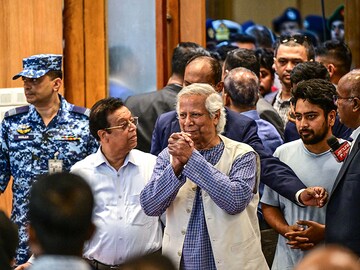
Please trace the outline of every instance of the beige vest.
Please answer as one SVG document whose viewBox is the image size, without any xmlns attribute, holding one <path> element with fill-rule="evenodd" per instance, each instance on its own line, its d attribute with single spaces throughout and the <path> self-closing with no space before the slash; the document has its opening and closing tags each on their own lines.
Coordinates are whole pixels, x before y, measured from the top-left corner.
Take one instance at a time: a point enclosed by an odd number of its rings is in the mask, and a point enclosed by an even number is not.
<svg viewBox="0 0 360 270">
<path fill-rule="evenodd" d="M 260 234 L 257 215 L 257 207 L 259 200 L 259 195 L 257 191 L 257 187 L 259 183 L 260 169 L 260 165 L 259 158 L 257 158 L 257 182 L 252 199 L 244 211 L 238 214 L 230 215 L 216 205 L 205 191 L 201 190 L 206 221 L 213 252 L 215 262 L 217 269 L 231 270 L 232 269 L 247 269 L 255 270 L 268 269 L 266 261 L 261 249 Z M 183 244 L 191 213 L 197 185 L 193 183 L 189 178 L 186 183 L 182 186 L 173 202 L 166 211 L 166 224 L 163 241 L 163 253 L 170 257 L 178 269 L 179 268 L 181 259 Z M 237 142 L 229 139 L 223 136 L 219 136 L 225 145 L 224 151 L 219 162 L 214 166 L 220 171 L 228 175 L 235 159 L 250 151 L 254 151 L 249 145 Z"/>
</svg>

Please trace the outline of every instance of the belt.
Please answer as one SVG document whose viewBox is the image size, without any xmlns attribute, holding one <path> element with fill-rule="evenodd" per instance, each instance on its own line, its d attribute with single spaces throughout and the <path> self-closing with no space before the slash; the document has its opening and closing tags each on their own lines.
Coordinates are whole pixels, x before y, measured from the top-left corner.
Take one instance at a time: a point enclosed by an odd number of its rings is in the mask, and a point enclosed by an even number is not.
<svg viewBox="0 0 360 270">
<path fill-rule="evenodd" d="M 100 262 L 94 259 L 90 260 L 91 259 L 84 258 L 85 262 L 86 261 L 92 266 L 96 269 L 99 270 L 121 270 L 122 265 L 108 265 Z"/>
</svg>

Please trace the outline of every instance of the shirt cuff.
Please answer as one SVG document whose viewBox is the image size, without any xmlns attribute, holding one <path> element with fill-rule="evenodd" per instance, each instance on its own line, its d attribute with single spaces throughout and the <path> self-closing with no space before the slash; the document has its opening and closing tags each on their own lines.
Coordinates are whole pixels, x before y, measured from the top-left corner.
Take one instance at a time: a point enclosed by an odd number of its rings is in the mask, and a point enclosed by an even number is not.
<svg viewBox="0 0 360 270">
<path fill-rule="evenodd" d="M 304 189 L 300 189 L 295 195 L 295 199 L 299 205 L 305 207 L 306 205 L 305 206 L 302 202 L 301 204 L 299 197 L 300 199 L 300 194 L 304 191 L 306 190 Z"/>
<path fill-rule="evenodd" d="M 34 263 L 35 259 L 36 259 L 34 255 L 32 254 L 30 258 L 29 258 L 27 262 L 31 264 L 32 265 Z"/>
</svg>

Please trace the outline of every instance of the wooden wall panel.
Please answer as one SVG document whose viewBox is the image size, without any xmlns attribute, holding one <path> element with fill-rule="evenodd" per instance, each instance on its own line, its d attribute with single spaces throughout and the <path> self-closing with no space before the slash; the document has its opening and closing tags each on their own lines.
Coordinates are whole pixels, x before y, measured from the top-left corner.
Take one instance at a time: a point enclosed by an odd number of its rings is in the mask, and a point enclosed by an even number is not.
<svg viewBox="0 0 360 270">
<path fill-rule="evenodd" d="M 200 0 L 196 1 L 190 0 L 180 0 L 180 41 L 183 42 L 190 41 L 195 42 L 205 47 L 206 46 L 205 25 L 206 18 L 205 14 L 206 6 L 205 0 Z"/>
<path fill-rule="evenodd" d="M 64 0 L 64 22 L 65 56 L 67 60 L 64 68 L 66 76 L 65 85 L 66 91 L 65 95 L 68 101 L 81 106 L 91 107 L 96 101 L 107 96 L 107 43 L 106 35 L 107 31 L 106 22 L 106 13 L 107 1 L 77 0 Z"/>
<path fill-rule="evenodd" d="M 179 44 L 180 40 L 180 5 L 179 0 L 167 0 L 167 41 L 168 49 L 167 53 L 168 65 L 168 79 L 170 76 L 172 71 L 171 70 L 171 64 L 172 54 L 175 47 Z"/>
<path fill-rule="evenodd" d="M 157 89 L 163 88 L 166 84 L 168 79 L 169 73 L 168 48 L 168 44 L 167 39 L 168 41 L 167 22 L 167 0 L 156 0 L 156 54 L 157 76 Z"/>
<path fill-rule="evenodd" d="M 205 47 L 205 0 L 196 1 L 188 0 L 156 0 L 156 10 L 157 48 L 157 86 L 160 90 L 166 83 L 171 74 L 171 59 L 173 50 L 179 42 L 185 42 L 190 41 L 198 43 Z M 164 5 L 166 5 L 166 14 L 164 14 Z M 164 29 L 167 29 L 166 33 Z"/>
<path fill-rule="evenodd" d="M 84 5 L 83 1 L 75 0 L 64 0 L 64 39 L 65 43 L 64 52 L 65 59 L 64 63 L 65 91 L 66 99 L 70 102 L 80 106 L 85 106 L 85 72 L 84 68 L 85 64 L 84 51 L 85 50 L 84 43 Z"/>
<path fill-rule="evenodd" d="M 350 48 L 352 52 L 353 60 L 353 68 L 360 68 L 360 27 L 359 29 L 360 21 L 359 11 L 360 9 L 360 0 L 346 0 L 345 5 L 345 39 Z"/>
<path fill-rule="evenodd" d="M 62 54 L 62 0 L 0 0 L 0 50 L 1 54 L 0 61 L 0 88 L 17 87 L 22 87 L 21 79 L 13 81 L 12 77 L 22 69 L 22 59 L 31 55 L 43 53 L 49 53 Z"/>
<path fill-rule="evenodd" d="M 106 58 L 107 56 L 107 21 L 106 17 L 107 1 L 102 1 L 84 0 L 84 32 L 85 36 L 84 40 L 85 46 L 85 81 L 86 101 L 85 106 L 90 108 L 95 102 L 107 96 L 107 83 L 108 71 Z"/>
</svg>

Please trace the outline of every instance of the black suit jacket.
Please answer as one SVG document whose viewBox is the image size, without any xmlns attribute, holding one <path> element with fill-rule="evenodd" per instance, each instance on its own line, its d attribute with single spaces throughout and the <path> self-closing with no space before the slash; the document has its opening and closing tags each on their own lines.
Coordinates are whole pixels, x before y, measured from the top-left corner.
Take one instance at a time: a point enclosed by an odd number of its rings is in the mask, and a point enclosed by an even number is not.
<svg viewBox="0 0 360 270">
<path fill-rule="evenodd" d="M 259 154 L 261 163 L 261 182 L 267 185 L 285 197 L 294 202 L 296 192 L 303 188 L 306 188 L 304 184 L 300 181 L 292 170 L 285 164 L 265 150 L 260 139 L 257 134 L 257 126 L 255 121 L 243 115 L 226 109 L 226 115 L 227 121 L 223 135 L 231 139 L 248 144 Z M 181 131 L 176 115 L 176 111 L 172 111 L 161 115 L 157 120 L 153 133 L 151 151 L 152 154 L 157 155 L 168 145 L 168 139 L 172 133 Z"/>
<path fill-rule="evenodd" d="M 134 96 L 130 96 L 125 102 L 125 106 L 130 110 L 133 116 L 139 116 L 139 122 L 137 128 L 137 132 L 138 142 L 136 148 L 145 152 L 150 152 L 151 140 L 153 130 L 155 123 L 157 119 L 162 113 L 174 110 L 175 109 L 176 97 L 178 93 L 182 88 L 182 86 L 175 84 L 169 84 L 161 90 L 154 92 L 147 93 Z"/>
<path fill-rule="evenodd" d="M 335 181 L 334 187 L 327 206 L 326 217 L 325 241 L 328 243 L 334 243 L 343 245 L 351 249 L 360 257 L 360 136 L 358 136 L 349 155 L 344 162 Z"/>
</svg>

